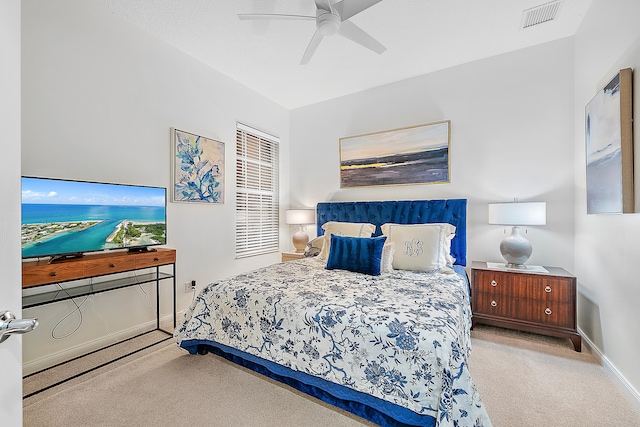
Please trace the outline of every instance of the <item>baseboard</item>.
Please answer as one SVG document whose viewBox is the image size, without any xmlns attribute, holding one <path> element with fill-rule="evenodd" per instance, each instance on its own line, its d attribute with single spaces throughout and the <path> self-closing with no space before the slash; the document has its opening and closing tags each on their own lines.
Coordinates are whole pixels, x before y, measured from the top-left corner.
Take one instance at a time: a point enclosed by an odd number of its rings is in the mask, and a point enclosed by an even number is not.
<svg viewBox="0 0 640 427">
<path fill-rule="evenodd" d="M 583 343 L 600 364 L 606 372 L 619 387 L 624 394 L 628 397 L 630 401 L 639 412 L 640 410 L 640 394 L 626 379 L 619 371 L 586 335 L 578 327 L 578 331 L 582 337 Z"/>
<path fill-rule="evenodd" d="M 99 338 L 46 356 L 23 364 L 23 376 L 29 375 L 51 367 L 69 360 L 89 353 L 115 343 L 148 331 L 155 329 L 157 325 L 155 319 L 115 333 L 113 333 Z M 160 318 L 160 325 L 172 325 L 174 315 L 170 314 Z"/>
</svg>

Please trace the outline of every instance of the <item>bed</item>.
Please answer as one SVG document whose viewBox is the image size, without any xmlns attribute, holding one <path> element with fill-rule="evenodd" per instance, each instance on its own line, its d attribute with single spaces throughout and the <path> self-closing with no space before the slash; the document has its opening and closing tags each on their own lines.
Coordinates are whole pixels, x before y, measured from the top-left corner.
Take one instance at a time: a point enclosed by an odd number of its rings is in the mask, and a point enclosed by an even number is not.
<svg viewBox="0 0 640 427">
<path fill-rule="evenodd" d="M 273 265 L 210 284 L 194 299 L 174 333 L 178 345 L 192 354 L 212 352 L 382 426 L 491 426 L 490 421 L 469 373 L 471 311 L 468 279 L 463 267 L 466 263 L 466 199 L 381 202 L 327 202 L 317 204 L 318 236 L 324 236 L 323 255 Z M 429 253 L 432 246 L 431 261 L 437 263 L 423 271 L 403 267 L 402 262 L 416 262 L 409 255 Z M 410 244 L 405 238 L 407 232 L 428 234 Z M 437 245 L 425 244 L 432 236 Z"/>
</svg>

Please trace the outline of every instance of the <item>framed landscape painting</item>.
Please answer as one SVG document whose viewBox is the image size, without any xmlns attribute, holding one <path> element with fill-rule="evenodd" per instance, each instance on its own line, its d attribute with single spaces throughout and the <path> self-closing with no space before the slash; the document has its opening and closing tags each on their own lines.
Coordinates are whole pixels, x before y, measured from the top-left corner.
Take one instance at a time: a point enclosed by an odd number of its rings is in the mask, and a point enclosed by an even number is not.
<svg viewBox="0 0 640 427">
<path fill-rule="evenodd" d="M 428 124 L 342 138 L 340 140 L 340 188 L 388 185 L 401 185 L 449 182 L 449 165 L 450 121 L 443 121 Z"/>
<path fill-rule="evenodd" d="M 224 143 L 176 129 L 171 129 L 172 153 L 172 201 L 177 202 L 206 203 L 224 203 Z"/>
<path fill-rule="evenodd" d="M 588 104 L 585 111 L 586 172 L 587 214 L 618 213 L 634 213 L 633 164 L 632 84 L 632 70 L 628 68 L 619 71 L 596 95 Z"/>
</svg>

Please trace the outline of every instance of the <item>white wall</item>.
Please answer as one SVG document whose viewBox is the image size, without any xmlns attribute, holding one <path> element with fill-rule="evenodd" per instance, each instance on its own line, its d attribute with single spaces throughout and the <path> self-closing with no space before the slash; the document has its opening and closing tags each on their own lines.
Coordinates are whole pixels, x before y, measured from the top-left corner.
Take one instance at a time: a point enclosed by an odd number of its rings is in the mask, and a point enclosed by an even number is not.
<svg viewBox="0 0 640 427">
<path fill-rule="evenodd" d="M 579 326 L 603 357 L 606 364 L 612 365 L 631 386 L 631 392 L 640 397 L 640 369 L 637 362 L 637 355 L 640 351 L 640 341 L 638 332 L 640 328 L 640 285 L 637 273 L 637 263 L 640 258 L 640 214 L 610 215 L 586 215 L 585 124 L 584 107 L 618 70 L 628 67 L 634 68 L 634 127 L 636 154 L 636 207 L 640 201 L 640 152 L 637 143 L 640 137 L 640 26 L 637 21 L 640 14 L 640 2 L 633 0 L 594 0 L 575 38 L 575 139 L 574 144 L 575 172 L 575 272 L 579 280 Z"/>
<path fill-rule="evenodd" d="M 170 128 L 174 127 L 224 142 L 226 153 L 226 181 L 225 204 L 216 205 L 168 204 L 168 246 L 177 249 L 178 309 L 184 309 L 192 296 L 184 293 L 184 283 L 196 279 L 200 288 L 211 281 L 281 260 L 279 253 L 235 261 L 234 219 L 235 125 L 239 121 L 281 137 L 282 208 L 288 205 L 288 152 L 289 112 L 231 79 L 126 23 L 94 3 L 80 0 L 60 0 L 53 2 L 23 0 L 22 5 L 22 173 L 26 175 L 170 187 Z M 95 313 L 88 302 L 83 308 L 84 317 L 82 329 L 70 339 L 52 342 L 51 326 L 74 308 L 70 302 L 36 309 L 43 323 L 33 337 L 25 336 L 25 362 L 68 348 L 106 333 L 105 318 L 111 334 L 153 318 L 145 296 L 138 288 L 95 296 Z M 77 319 L 70 319 L 57 333 L 68 332 Z M 288 229 L 283 228 L 282 247 L 288 248 Z"/>
<path fill-rule="evenodd" d="M 291 201 L 302 205 L 311 206 L 322 200 L 366 200 L 468 198 L 468 260 L 502 261 L 498 246 L 505 229 L 487 224 L 488 202 L 520 200 L 547 201 L 548 226 L 529 228 L 528 236 L 534 248 L 530 263 L 558 266 L 573 270 L 573 52 L 572 39 L 559 41 L 463 65 L 291 111 L 291 177 Z M 445 184 L 378 187 L 343 190 L 339 188 L 339 138 L 451 119 L 451 182 Z"/>
</svg>

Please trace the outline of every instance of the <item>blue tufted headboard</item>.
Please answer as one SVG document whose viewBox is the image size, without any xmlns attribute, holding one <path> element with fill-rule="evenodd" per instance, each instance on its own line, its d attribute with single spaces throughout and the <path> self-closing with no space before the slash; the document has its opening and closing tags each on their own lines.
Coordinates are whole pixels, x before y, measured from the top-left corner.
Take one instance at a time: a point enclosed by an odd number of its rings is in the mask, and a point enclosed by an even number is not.
<svg viewBox="0 0 640 427">
<path fill-rule="evenodd" d="M 456 226 L 456 235 L 452 241 L 451 248 L 451 254 L 456 260 L 455 264 L 466 266 L 466 215 L 467 199 L 450 199 L 445 200 L 386 201 L 356 202 L 322 202 L 317 204 L 317 236 L 324 235 L 323 224 L 330 221 L 370 223 L 376 225 L 375 237 L 381 234 L 380 226 L 386 223 L 411 224 L 445 222 Z"/>
</svg>

